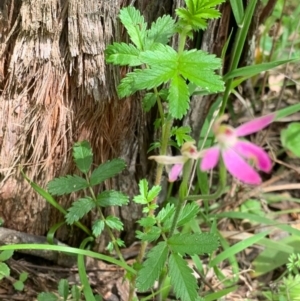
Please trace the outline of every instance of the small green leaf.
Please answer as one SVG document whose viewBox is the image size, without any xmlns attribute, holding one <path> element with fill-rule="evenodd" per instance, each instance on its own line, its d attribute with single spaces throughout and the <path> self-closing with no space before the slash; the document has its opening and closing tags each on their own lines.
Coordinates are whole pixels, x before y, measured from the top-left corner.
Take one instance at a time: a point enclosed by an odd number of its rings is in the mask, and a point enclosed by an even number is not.
<svg viewBox="0 0 300 301">
<path fill-rule="evenodd" d="M 114 216 L 107 216 L 105 222 L 109 228 L 118 230 L 119 231 L 123 230 L 123 224 L 120 219 Z"/>
<path fill-rule="evenodd" d="M 92 150 L 90 145 L 88 141 L 83 141 L 81 142 L 75 143 L 73 147 L 73 157 L 77 167 L 81 172 L 86 173 L 90 170 L 93 159 L 93 155 Z"/>
<path fill-rule="evenodd" d="M 58 292 L 61 297 L 63 297 L 64 300 L 67 300 L 69 293 L 69 284 L 67 280 L 66 279 L 62 279 L 59 281 L 58 288 Z"/>
<path fill-rule="evenodd" d="M 28 277 L 28 273 L 26 272 L 22 272 L 19 276 L 19 280 L 23 282 L 25 282 L 26 281 Z"/>
<path fill-rule="evenodd" d="M 157 186 L 153 186 L 148 193 L 147 197 L 148 203 L 152 202 L 159 194 L 161 190 L 161 186 L 155 185 Z"/>
<path fill-rule="evenodd" d="M 104 221 L 100 220 L 96 220 L 93 224 L 92 227 L 92 231 L 94 236 L 96 237 L 100 236 L 102 232 L 104 229 L 105 225 Z"/>
<path fill-rule="evenodd" d="M 72 297 L 74 300 L 75 301 L 80 301 L 81 293 L 79 289 L 76 285 L 74 285 L 71 287 L 71 291 Z"/>
<path fill-rule="evenodd" d="M 159 276 L 166 262 L 168 254 L 168 250 L 167 246 L 165 242 L 161 242 L 151 249 L 147 255 L 147 258 L 143 264 L 142 268 L 139 271 L 137 277 L 136 286 L 139 291 L 145 291 L 152 287 L 155 281 Z"/>
<path fill-rule="evenodd" d="M 24 287 L 24 283 L 22 281 L 18 280 L 14 282 L 13 285 L 15 289 L 15 290 L 19 291 L 23 291 Z"/>
<path fill-rule="evenodd" d="M 146 30 L 147 25 L 144 20 L 144 18 L 137 9 L 136 10 L 133 6 L 129 6 L 122 9 L 121 10 L 119 16 L 122 23 L 126 29 L 130 38 L 135 45 L 136 45 L 139 50 L 143 49 L 143 41 L 145 40 Z"/>
<path fill-rule="evenodd" d="M 129 200 L 128 196 L 120 192 L 111 190 L 106 190 L 97 195 L 97 205 L 103 207 L 114 206 L 118 206 L 127 205 L 129 201 Z"/>
<path fill-rule="evenodd" d="M 135 202 L 139 204 L 147 204 L 148 202 L 147 198 L 148 192 L 148 183 L 146 179 L 141 179 L 139 183 L 139 189 L 140 195 L 134 197 L 133 200 Z"/>
<path fill-rule="evenodd" d="M 194 202 L 190 202 L 192 203 L 189 203 L 184 207 L 180 213 L 177 224 L 178 228 L 179 227 L 183 225 L 189 221 L 196 217 L 200 210 L 198 205 Z"/>
<path fill-rule="evenodd" d="M 2 262 L 0 262 L 0 280 L 4 278 L 4 277 L 8 277 L 10 274 L 10 270 L 8 266 L 6 266 L 8 265 Z"/>
<path fill-rule="evenodd" d="M 161 233 L 161 229 L 153 225 L 149 231 L 145 233 L 137 230 L 136 233 L 136 237 L 142 241 L 146 241 L 151 242 L 156 240 L 160 237 Z"/>
<path fill-rule="evenodd" d="M 0 254 L 0 261 L 5 261 L 12 257 L 12 256 L 14 252 L 13 250 L 4 250 L 6 251 L 2 251 Z"/>
<path fill-rule="evenodd" d="M 149 112 L 151 109 L 156 103 L 157 98 L 155 94 L 153 93 L 146 93 L 142 101 L 142 106 L 145 112 Z"/>
<path fill-rule="evenodd" d="M 126 166 L 124 160 L 120 159 L 114 159 L 110 161 L 108 161 L 98 166 L 92 173 L 90 180 L 90 184 L 93 186 L 97 185 L 101 183 L 106 180 L 115 176 L 123 170 Z"/>
<path fill-rule="evenodd" d="M 192 274 L 193 272 L 188 266 L 186 262 L 180 255 L 172 253 L 169 259 L 169 274 L 173 288 L 177 298 L 181 300 L 188 301 L 193 301 L 197 300 L 198 296 L 198 291 L 197 283 L 195 278 Z"/>
<path fill-rule="evenodd" d="M 75 175 L 71 176 L 72 175 L 66 175 L 68 176 L 53 179 L 48 183 L 47 188 L 50 194 L 55 195 L 61 195 L 68 194 L 84 189 L 88 187 L 88 184 L 86 180 L 79 176 Z"/>
<path fill-rule="evenodd" d="M 175 136 L 175 139 L 179 147 L 181 147 L 182 146 L 184 142 L 191 141 L 195 140 L 189 135 L 191 133 L 191 129 L 189 126 L 185 126 L 177 127 L 177 126 L 172 128 L 171 133 L 172 136 Z"/>
<path fill-rule="evenodd" d="M 81 198 L 71 204 L 73 205 L 69 208 L 68 207 L 68 212 L 65 217 L 68 224 L 71 225 L 75 222 L 76 222 L 80 219 L 85 215 L 91 211 L 92 209 L 96 207 L 96 205 L 92 199 L 93 198 L 87 197 L 83 197 L 85 198 Z"/>
<path fill-rule="evenodd" d="M 42 292 L 44 293 L 40 293 L 37 298 L 38 300 L 39 301 L 57 301 L 59 300 L 57 296 L 55 294 L 47 292 Z"/>
<path fill-rule="evenodd" d="M 152 227 L 154 224 L 155 226 L 156 221 L 154 217 L 149 216 L 147 217 L 142 218 L 138 221 L 137 221 L 141 226 L 145 228 Z"/>
<path fill-rule="evenodd" d="M 116 242 L 119 247 L 125 247 L 126 246 L 124 241 L 119 238 L 118 239 L 117 237 Z"/>
<path fill-rule="evenodd" d="M 161 209 L 157 215 L 156 219 L 162 223 L 166 221 L 169 217 L 173 215 L 175 211 L 175 207 L 174 204 L 167 203 L 167 205 Z"/>
<path fill-rule="evenodd" d="M 281 131 L 281 142 L 283 146 L 284 147 L 293 153 L 295 156 L 300 157 L 300 124 L 299 122 L 295 122 L 290 124 L 289 125 L 286 130 L 285 129 Z"/>
<path fill-rule="evenodd" d="M 198 233 L 190 234 L 186 233 L 184 234 L 177 234 L 173 236 L 168 240 L 168 244 L 172 251 L 178 253 L 182 255 L 186 254 L 191 255 L 195 255 L 210 254 L 218 248 L 219 244 L 218 240 L 216 236 L 210 233 Z"/>
<path fill-rule="evenodd" d="M 140 51 L 133 45 L 132 44 L 120 43 L 113 43 L 113 45 L 109 45 L 105 51 L 107 64 L 108 63 L 112 63 L 115 65 L 119 65 L 123 66 L 126 65 L 133 66 L 137 66 L 141 65 L 141 62 L 139 58 Z"/>
</svg>

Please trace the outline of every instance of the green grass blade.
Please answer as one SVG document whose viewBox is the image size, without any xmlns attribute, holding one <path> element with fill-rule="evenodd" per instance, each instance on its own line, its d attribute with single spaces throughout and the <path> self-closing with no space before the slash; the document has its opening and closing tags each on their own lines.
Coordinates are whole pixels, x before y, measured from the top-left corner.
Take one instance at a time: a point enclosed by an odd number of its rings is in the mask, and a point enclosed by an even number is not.
<svg viewBox="0 0 300 301">
<path fill-rule="evenodd" d="M 208 301 L 221 300 L 221 298 L 227 295 L 232 292 L 236 291 L 238 288 L 238 286 L 232 286 L 228 288 L 226 288 L 221 290 L 210 294 L 204 297 L 204 301 Z"/>
<path fill-rule="evenodd" d="M 244 15 L 245 11 L 244 13 L 243 1 L 239 0 L 230 0 L 231 7 L 237 24 L 240 26 L 241 26 L 243 21 Z"/>
<path fill-rule="evenodd" d="M 283 109 L 279 110 L 276 112 L 276 116 L 275 120 L 279 120 L 285 117 L 293 114 L 299 111 L 300 111 L 300 103 L 296 104 L 295 104 L 287 107 Z"/>
</svg>

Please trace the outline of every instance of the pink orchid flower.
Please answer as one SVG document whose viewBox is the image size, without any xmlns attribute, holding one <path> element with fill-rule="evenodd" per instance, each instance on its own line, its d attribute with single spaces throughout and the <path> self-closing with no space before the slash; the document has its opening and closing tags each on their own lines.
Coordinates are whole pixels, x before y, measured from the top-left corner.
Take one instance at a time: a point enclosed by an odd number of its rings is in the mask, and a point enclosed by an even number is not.
<svg viewBox="0 0 300 301">
<path fill-rule="evenodd" d="M 169 173 L 169 182 L 173 182 L 177 180 L 181 174 L 183 169 L 183 167 L 186 161 L 190 159 L 196 160 L 199 158 L 200 154 L 194 144 L 194 142 L 186 142 L 182 145 L 181 150 L 181 155 L 179 156 L 150 156 L 149 159 L 153 159 L 157 162 L 161 164 L 168 165 L 173 165 Z"/>
<path fill-rule="evenodd" d="M 275 116 L 273 113 L 268 115 L 264 116 L 245 123 L 234 129 L 231 126 L 222 124 L 224 117 L 217 121 L 213 129 L 218 144 L 204 151 L 203 159 L 200 166 L 201 170 L 205 171 L 214 168 L 217 164 L 221 155 L 227 170 L 235 177 L 241 181 L 248 184 L 257 185 L 261 183 L 261 179 L 256 170 L 246 161 L 249 160 L 253 163 L 256 168 L 265 172 L 269 172 L 271 170 L 272 166 L 271 160 L 267 153 L 260 147 L 250 142 L 238 138 L 243 137 L 261 130 L 269 125 L 274 120 Z"/>
</svg>

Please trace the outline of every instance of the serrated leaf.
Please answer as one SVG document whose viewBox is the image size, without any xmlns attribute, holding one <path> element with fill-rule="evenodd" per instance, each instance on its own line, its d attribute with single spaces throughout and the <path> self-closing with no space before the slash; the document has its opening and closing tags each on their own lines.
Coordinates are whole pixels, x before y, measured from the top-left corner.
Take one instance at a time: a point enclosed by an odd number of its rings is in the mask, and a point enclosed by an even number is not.
<svg viewBox="0 0 300 301">
<path fill-rule="evenodd" d="M 196 203 L 192 202 L 190 203 L 189 203 L 184 207 L 180 213 L 177 224 L 178 228 L 179 227 L 183 225 L 189 221 L 196 217 L 200 210 L 198 205 Z"/>
<path fill-rule="evenodd" d="M 142 218 L 141 219 L 137 221 L 140 225 L 141 226 L 145 228 L 152 227 L 154 224 L 155 226 L 156 221 L 154 217 L 150 216 Z"/>
<path fill-rule="evenodd" d="M 151 242 L 156 240 L 160 237 L 161 233 L 161 229 L 153 225 L 149 231 L 145 233 L 137 230 L 136 233 L 136 237 L 142 241 L 146 241 Z"/>
<path fill-rule="evenodd" d="M 66 301 L 69 294 L 69 284 L 67 280 L 65 279 L 61 279 L 58 284 L 58 292 L 61 297 L 63 297 L 64 301 L 65 299 Z"/>
<path fill-rule="evenodd" d="M 182 126 L 180 127 L 173 127 L 171 132 L 175 137 L 176 141 L 178 145 L 178 146 L 182 146 L 184 142 L 191 141 L 193 141 L 193 138 L 188 134 L 191 133 L 191 128 L 188 126 Z"/>
<path fill-rule="evenodd" d="M 165 242 L 161 242 L 151 249 L 147 255 L 147 258 L 143 264 L 142 268 L 140 269 L 138 273 L 136 282 L 136 286 L 139 291 L 145 291 L 152 287 L 155 281 L 159 276 L 166 262 L 168 254 L 168 250 L 167 246 Z"/>
<path fill-rule="evenodd" d="M 213 55 L 208 54 L 201 50 L 197 50 L 193 49 L 195 50 L 184 51 L 180 56 L 178 60 L 178 69 L 180 74 L 190 81 L 202 88 L 210 92 L 219 92 L 224 90 L 224 83 L 219 75 L 216 75 L 213 70 L 221 67 L 221 60 Z"/>
<path fill-rule="evenodd" d="M 97 220 L 93 223 L 92 227 L 92 231 L 94 236 L 96 237 L 100 236 L 103 230 L 104 230 L 105 224 L 103 220 Z"/>
<path fill-rule="evenodd" d="M 145 47 L 146 49 L 150 49 L 157 43 L 167 44 L 171 36 L 174 34 L 175 30 L 175 21 L 171 16 L 167 15 L 163 15 L 163 16 L 158 18 L 155 22 L 153 22 L 150 29 L 146 32 L 147 36 L 145 43 Z"/>
<path fill-rule="evenodd" d="M 81 142 L 75 143 L 73 147 L 73 157 L 77 167 L 81 172 L 86 173 L 90 170 L 93 159 L 93 155 L 92 150 L 90 145 L 88 141 L 83 141 Z"/>
<path fill-rule="evenodd" d="M 12 256 L 14 252 L 14 250 L 5 250 L 1 252 L 0 255 L 0 261 L 5 261 L 12 257 Z"/>
<path fill-rule="evenodd" d="M 126 74 L 126 75 L 121 81 L 117 88 L 117 91 L 119 98 L 123 98 L 131 95 L 137 91 L 139 89 L 136 89 L 134 85 L 135 83 L 136 73 L 132 72 L 130 72 Z"/>
<path fill-rule="evenodd" d="M 115 176 L 119 173 L 126 167 L 125 162 L 124 160 L 120 159 L 114 159 L 110 161 L 108 161 L 100 165 L 93 171 L 91 176 L 90 179 L 90 183 L 92 186 L 97 185 L 110 178 Z"/>
<path fill-rule="evenodd" d="M 8 265 L 2 262 L 0 262 L 0 280 L 4 278 L 4 277 L 8 277 L 10 274 L 10 270 L 8 266 L 6 266 Z"/>
<path fill-rule="evenodd" d="M 152 107 L 154 107 L 154 106 L 156 103 L 157 98 L 155 94 L 153 93 L 146 93 L 142 101 L 142 106 L 145 112 L 149 112 Z"/>
<path fill-rule="evenodd" d="M 68 212 L 65 217 L 66 219 L 67 224 L 72 225 L 72 224 L 80 219 L 85 215 L 91 211 L 92 209 L 96 207 L 96 205 L 92 199 L 93 198 L 87 197 L 83 197 L 85 198 L 81 198 L 71 204 L 73 205 L 69 208 L 68 207 Z"/>
<path fill-rule="evenodd" d="M 175 208 L 174 204 L 167 203 L 167 205 L 160 210 L 156 217 L 159 222 L 160 220 L 160 223 L 164 223 L 166 220 L 167 219 L 174 214 L 175 210 Z"/>
<path fill-rule="evenodd" d="M 15 290 L 19 291 L 23 291 L 24 287 L 24 283 L 22 281 L 18 280 L 14 282 L 13 285 L 15 289 Z"/>
<path fill-rule="evenodd" d="M 149 203 L 153 201 L 159 194 L 161 190 L 161 186 L 155 185 L 157 186 L 153 186 L 148 193 L 147 198 L 147 199 Z"/>
<path fill-rule="evenodd" d="M 112 229 L 115 229 L 119 231 L 123 230 L 123 224 L 120 219 L 114 216 L 107 216 L 105 222 L 108 227 Z"/>
<path fill-rule="evenodd" d="M 134 202 L 138 204 L 148 204 L 147 198 L 143 196 L 139 195 L 137 197 L 136 195 L 133 199 Z"/>
<path fill-rule="evenodd" d="M 140 195 L 146 198 L 148 193 L 148 181 L 145 179 L 141 179 L 143 180 L 140 180 L 138 185 L 139 187 L 139 191 Z"/>
<path fill-rule="evenodd" d="M 37 298 L 38 301 L 58 301 L 58 299 L 56 295 L 52 293 L 46 292 L 42 292 L 44 293 L 40 293 Z"/>
<path fill-rule="evenodd" d="M 86 188 L 89 186 L 87 181 L 83 178 L 77 175 L 66 175 L 68 176 L 56 178 L 50 181 L 47 186 L 48 192 L 53 195 L 60 195 L 69 194 Z"/>
<path fill-rule="evenodd" d="M 169 100 L 169 111 L 172 117 L 174 118 L 181 119 L 186 113 L 189 107 L 189 90 L 187 85 L 185 81 L 180 75 L 177 74 L 172 77 L 169 89 L 168 102 Z"/>
<path fill-rule="evenodd" d="M 198 291 L 197 283 L 195 278 L 192 274 L 193 271 L 189 268 L 186 262 L 180 255 L 172 253 L 169 258 L 169 270 L 168 272 L 171 282 L 173 288 L 177 298 L 181 300 L 188 301 L 193 301 L 197 300 L 198 296 Z"/>
<path fill-rule="evenodd" d="M 107 63 L 111 63 L 115 65 L 119 65 L 123 66 L 126 65 L 133 66 L 137 66 L 141 65 L 141 62 L 139 58 L 140 50 L 138 50 L 135 46 L 131 44 L 121 43 L 112 43 L 114 44 L 108 46 L 106 50 L 105 49 L 106 61 Z"/>
<path fill-rule="evenodd" d="M 143 41 L 145 40 L 146 30 L 147 25 L 144 20 L 144 18 L 137 9 L 136 10 L 133 6 L 129 6 L 122 9 L 121 10 L 119 16 L 122 23 L 126 29 L 130 38 L 135 45 L 136 45 L 139 50 L 143 49 Z"/>
<path fill-rule="evenodd" d="M 112 242 L 109 242 L 106 248 L 106 250 L 109 250 L 107 251 L 112 252 L 114 250 L 114 246 Z"/>
<path fill-rule="evenodd" d="M 182 255 L 186 254 L 191 255 L 195 255 L 210 254 L 218 248 L 219 244 L 218 240 L 216 236 L 210 233 L 199 233 L 189 234 L 178 234 L 174 235 L 168 240 L 168 244 L 172 251 L 178 253 Z"/>
<path fill-rule="evenodd" d="M 300 124 L 299 122 L 295 122 L 290 124 L 289 125 L 286 129 L 285 129 L 281 131 L 281 142 L 283 146 L 284 147 L 293 153 L 295 156 L 300 157 Z"/>
<path fill-rule="evenodd" d="M 79 301 L 81 296 L 81 293 L 79 289 L 76 285 L 73 285 L 71 289 L 71 293 L 73 298 L 75 301 Z"/>
<path fill-rule="evenodd" d="M 117 237 L 116 242 L 119 247 L 125 247 L 125 242 L 119 238 L 118 239 Z"/>
<path fill-rule="evenodd" d="M 120 206 L 128 204 L 129 200 L 128 196 L 120 192 L 111 190 L 106 190 L 97 195 L 97 205 L 102 207 L 115 206 Z"/>
</svg>

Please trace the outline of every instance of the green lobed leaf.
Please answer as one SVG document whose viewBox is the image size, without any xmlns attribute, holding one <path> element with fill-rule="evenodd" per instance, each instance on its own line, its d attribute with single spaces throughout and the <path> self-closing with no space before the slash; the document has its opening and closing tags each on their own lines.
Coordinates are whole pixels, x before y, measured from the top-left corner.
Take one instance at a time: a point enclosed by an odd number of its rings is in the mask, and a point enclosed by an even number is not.
<svg viewBox="0 0 300 301">
<path fill-rule="evenodd" d="M 107 216 L 105 220 L 106 225 L 110 228 L 113 229 L 115 229 L 119 231 L 123 230 L 123 224 L 120 219 L 114 216 Z"/>
<path fill-rule="evenodd" d="M 76 285 L 73 285 L 71 289 L 71 293 L 74 300 L 75 301 L 79 301 L 81 296 L 81 293 L 79 289 Z"/>
<path fill-rule="evenodd" d="M 86 188 L 89 187 L 88 182 L 83 178 L 77 175 L 66 175 L 68 176 L 56 178 L 50 181 L 47 186 L 48 192 L 53 195 L 60 195 L 69 194 Z"/>
<path fill-rule="evenodd" d="M 65 216 L 67 224 L 71 225 L 75 222 L 76 222 L 80 219 L 85 215 L 91 211 L 92 209 L 96 207 L 96 205 L 93 200 L 92 198 L 88 197 L 83 197 L 85 198 L 81 198 L 74 202 L 73 202 L 71 207 L 69 209 L 68 207 L 68 212 Z"/>
<path fill-rule="evenodd" d="M 193 139 L 189 134 L 191 133 L 191 129 L 189 126 L 185 126 L 177 127 L 177 126 L 172 128 L 171 133 L 174 137 L 175 135 L 175 139 L 178 145 L 178 146 L 182 146 L 184 142 L 191 141 L 193 141 Z"/>
<path fill-rule="evenodd" d="M 156 217 L 159 222 L 162 223 L 164 222 L 173 215 L 175 211 L 175 207 L 174 204 L 167 203 L 167 205 L 160 210 Z"/>
<path fill-rule="evenodd" d="M 105 51 L 106 59 L 106 63 L 111 63 L 115 65 L 119 65 L 123 66 L 127 65 L 132 66 L 137 66 L 141 65 L 141 62 L 139 58 L 140 50 L 138 50 L 135 46 L 131 44 L 121 43 L 112 43 L 114 44 L 108 46 Z"/>
<path fill-rule="evenodd" d="M 116 242 L 119 247 L 125 247 L 125 242 L 119 238 L 118 239 L 117 237 Z"/>
<path fill-rule="evenodd" d="M 150 230 L 146 232 L 142 232 L 138 230 L 136 232 L 136 237 L 142 241 L 146 241 L 151 242 L 156 240 L 160 237 L 161 233 L 161 229 L 155 226 L 152 226 Z"/>
<path fill-rule="evenodd" d="M 142 100 L 142 106 L 145 112 L 149 112 L 151 109 L 156 103 L 157 98 L 155 94 L 153 93 L 146 93 L 143 99 Z"/>
<path fill-rule="evenodd" d="M 193 301 L 197 300 L 198 296 L 198 289 L 196 280 L 194 276 L 192 275 L 193 271 L 188 267 L 187 263 L 180 255 L 172 253 L 169 259 L 169 269 L 168 273 L 171 280 L 171 283 L 177 298 L 181 300 L 188 301 Z"/>
<path fill-rule="evenodd" d="M 158 278 L 166 262 L 168 254 L 168 249 L 166 244 L 164 241 L 160 242 L 148 252 L 147 257 L 141 268 L 138 272 L 136 283 L 136 286 L 139 291 L 145 291 L 152 287 L 154 283 Z"/>
<path fill-rule="evenodd" d="M 161 190 L 161 186 L 157 185 L 155 186 L 153 186 L 149 191 L 147 195 L 147 200 L 149 203 L 153 201 L 159 194 Z"/>
<path fill-rule="evenodd" d="M 93 159 L 93 155 L 92 150 L 90 145 L 88 141 L 83 141 L 81 142 L 75 143 L 73 147 L 73 157 L 77 167 L 81 172 L 86 173 L 90 170 Z"/>
<path fill-rule="evenodd" d="M 126 167 L 125 162 L 124 160 L 120 159 L 114 159 L 110 161 L 108 161 L 100 165 L 93 171 L 91 176 L 90 178 L 90 182 L 91 186 L 97 185 L 110 178 L 115 176 L 119 173 Z"/>
<path fill-rule="evenodd" d="M 55 294 L 47 292 L 42 292 L 44 293 L 40 293 L 37 298 L 38 301 L 58 301 L 58 297 Z"/>
<path fill-rule="evenodd" d="M 189 108 L 189 99 L 190 101 L 188 87 L 185 81 L 179 74 L 175 74 L 172 78 L 170 83 L 168 99 L 169 103 L 169 111 L 172 117 L 175 118 L 181 119 L 186 113 Z"/>
<path fill-rule="evenodd" d="M 22 281 L 18 280 L 13 283 L 13 288 L 14 286 L 15 290 L 19 291 L 23 291 L 24 287 L 24 283 Z"/>
<path fill-rule="evenodd" d="M 114 206 L 118 206 L 127 205 L 129 201 L 129 200 L 128 196 L 120 192 L 111 190 L 106 190 L 97 195 L 97 205 L 103 207 Z"/>
<path fill-rule="evenodd" d="M 8 277 L 10 274 L 10 269 L 7 265 L 6 263 L 0 262 L 0 280 L 4 278 L 4 277 Z"/>
<path fill-rule="evenodd" d="M 105 224 L 103 220 L 99 220 L 99 219 L 95 221 L 92 226 L 92 231 L 94 236 L 96 237 L 100 236 L 103 230 L 104 230 Z"/>
<path fill-rule="evenodd" d="M 196 255 L 209 254 L 216 250 L 219 245 L 218 238 L 214 235 L 210 233 L 198 233 L 190 234 L 187 233 L 183 234 L 176 234 L 172 236 L 172 237 L 168 239 L 168 245 L 174 253 L 176 252 L 182 255 L 186 254 L 191 255 Z"/>
<path fill-rule="evenodd" d="M 0 261 L 5 261 L 12 257 L 12 256 L 14 252 L 13 250 L 5 250 L 7 251 L 2 251 L 0 254 Z"/>
<path fill-rule="evenodd" d="M 69 284 L 67 280 L 65 279 L 61 279 L 58 284 L 58 292 L 61 297 L 63 297 L 64 300 L 67 300 L 69 293 Z"/>
<path fill-rule="evenodd" d="M 156 21 L 151 24 L 151 28 L 146 32 L 147 37 L 145 41 L 145 47 L 147 50 L 152 48 L 156 43 L 167 44 L 169 41 L 170 37 L 174 34 L 175 30 L 175 21 L 171 16 L 167 15 L 163 15 L 163 16 L 158 18 Z"/>
<path fill-rule="evenodd" d="M 152 227 L 154 224 L 155 226 L 156 220 L 155 218 L 151 216 L 146 216 L 148 217 L 144 217 L 137 221 L 140 225 L 141 226 L 145 228 Z"/>
<path fill-rule="evenodd" d="M 180 213 L 177 224 L 178 228 L 179 227 L 183 225 L 189 221 L 196 217 L 200 210 L 198 205 L 194 202 L 190 202 L 192 203 L 189 203 L 185 206 L 183 208 Z"/>
<path fill-rule="evenodd" d="M 282 130 L 281 133 L 281 140 L 282 146 L 292 152 L 295 156 L 300 157 L 300 124 L 299 122 L 296 122 L 289 124 L 287 128 Z"/>
<path fill-rule="evenodd" d="M 117 91 L 119 98 L 123 98 L 131 95 L 137 91 L 139 90 L 137 89 L 136 89 L 134 85 L 136 76 L 136 73 L 132 72 L 130 72 L 126 74 L 126 75 L 121 81 L 117 88 Z"/>
<path fill-rule="evenodd" d="M 122 9 L 121 10 L 119 16 L 122 23 L 126 29 L 129 36 L 132 41 L 137 47 L 139 50 L 143 49 L 143 41 L 145 40 L 146 30 L 147 25 L 144 20 L 144 18 L 137 9 L 136 10 L 133 6 L 129 6 Z"/>
</svg>

